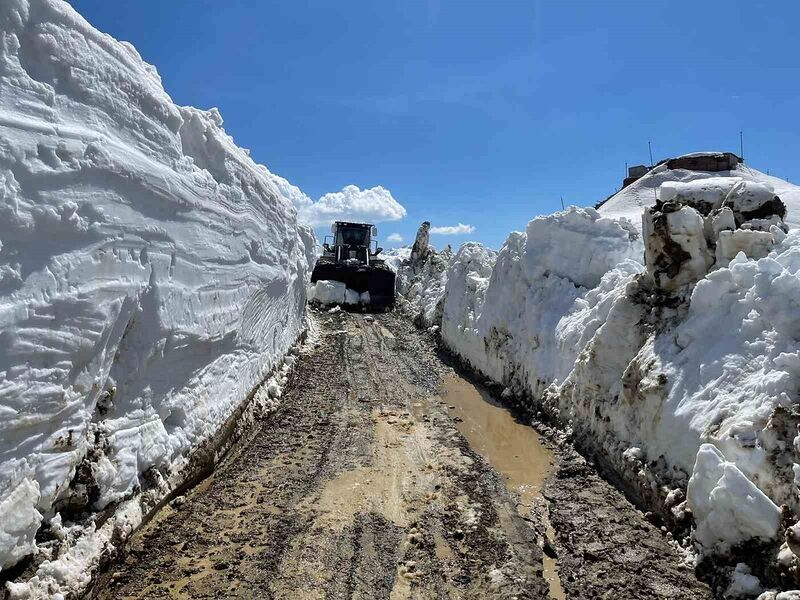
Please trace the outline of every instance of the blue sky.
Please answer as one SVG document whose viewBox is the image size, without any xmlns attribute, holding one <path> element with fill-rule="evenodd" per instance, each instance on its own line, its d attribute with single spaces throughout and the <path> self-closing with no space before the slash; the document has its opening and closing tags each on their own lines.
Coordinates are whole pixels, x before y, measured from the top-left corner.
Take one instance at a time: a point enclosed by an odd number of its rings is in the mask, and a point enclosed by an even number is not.
<svg viewBox="0 0 800 600">
<path fill-rule="evenodd" d="M 754 167 L 800 182 L 800 35 L 800 2 L 619 2 L 424 0 L 337 1 L 203 0 L 72 0 L 73 6 L 98 28 L 135 45 L 146 60 L 156 65 L 171 96 L 177 103 L 220 108 L 228 132 L 258 160 L 315 198 L 348 185 L 386 187 L 409 212 L 405 220 L 379 225 L 382 239 L 394 231 L 411 240 L 420 221 L 427 219 L 438 225 L 472 224 L 473 234 L 432 237 L 437 246 L 474 239 L 499 248 L 509 231 L 522 229 L 532 217 L 559 209 L 561 194 L 568 204 L 591 205 L 619 188 L 626 164 L 648 162 L 647 141 L 652 140 L 654 159 L 693 151 L 716 149 L 738 151 L 740 129 L 744 130 L 746 160 Z"/>
</svg>

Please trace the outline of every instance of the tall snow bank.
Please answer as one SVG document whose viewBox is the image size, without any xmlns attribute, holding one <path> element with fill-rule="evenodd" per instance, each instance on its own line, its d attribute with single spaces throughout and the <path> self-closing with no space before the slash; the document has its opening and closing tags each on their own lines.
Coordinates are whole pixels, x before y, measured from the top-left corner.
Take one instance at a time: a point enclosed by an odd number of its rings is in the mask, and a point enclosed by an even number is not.
<svg viewBox="0 0 800 600">
<path fill-rule="evenodd" d="M 790 412 L 800 380 L 800 330 L 797 319 L 800 309 L 800 232 L 792 232 L 784 242 L 766 258 L 755 260 L 741 254 L 727 266 L 711 272 L 695 286 L 689 299 L 688 313 L 678 326 L 655 337 L 652 345 L 642 352 L 636 364 L 662 374 L 667 383 L 646 397 L 632 388 L 644 403 L 637 408 L 643 422 L 636 432 L 628 432 L 638 438 L 645 438 L 651 456 L 665 455 L 686 472 L 691 472 L 701 441 L 712 441 L 746 474 L 753 479 L 779 503 L 793 502 L 791 462 L 796 461 L 787 429 L 792 428 L 781 414 Z"/>
<path fill-rule="evenodd" d="M 680 257 L 674 272 L 663 272 L 665 279 L 651 277 L 660 262 L 651 260 L 651 239 L 648 233 L 648 278 L 632 280 L 619 289 L 610 313 L 578 358 L 568 378 L 557 391 L 559 409 L 572 423 L 577 433 L 605 448 L 622 472 L 628 469 L 623 450 L 635 446 L 653 470 L 636 467 L 630 470 L 644 491 L 683 485 L 689 472 L 700 478 L 705 469 L 698 471 L 702 444 L 712 443 L 732 468 L 725 468 L 726 480 L 699 493 L 690 494 L 687 507 L 694 510 L 698 527 L 696 539 L 709 552 L 725 552 L 749 536 L 775 539 L 777 528 L 751 528 L 753 517 L 748 497 L 761 497 L 745 490 L 753 488 L 775 505 L 799 506 L 793 465 L 798 462 L 794 441 L 798 421 L 792 407 L 798 386 L 797 354 L 800 337 L 795 321 L 800 306 L 794 298 L 800 282 L 797 259 L 800 231 L 785 232 L 774 225 L 769 231 L 718 231 L 717 250 L 727 234 L 740 233 L 753 240 L 768 235 L 770 243 L 749 258 L 743 251 L 732 260 L 710 265 L 701 216 L 692 208 L 675 206 L 665 216 L 688 214 L 682 223 L 693 223 L 691 228 L 674 227 L 667 220 L 664 238 L 676 247 L 670 253 Z"/>
<path fill-rule="evenodd" d="M 304 327 L 305 282 L 313 245 L 313 233 L 298 225 L 294 208 L 273 185 L 274 176 L 256 163 L 224 133 L 220 112 L 176 106 L 165 92 L 155 68 L 143 61 L 134 48 L 94 29 L 67 4 L 58 0 L 10 0 L 0 4 L 0 431 L 0 565 L 7 567 L 35 549 L 34 535 L 43 516 L 87 514 L 129 497 L 180 469 L 190 451 L 209 438 L 287 351 Z"/>
<path fill-rule="evenodd" d="M 512 233 L 497 255 L 476 244 L 463 245 L 440 280 L 446 282 L 442 303 L 442 336 L 447 345 L 480 372 L 560 419 L 584 445 L 601 454 L 645 501 L 664 506 L 679 523 L 696 511 L 697 541 L 706 553 L 727 552 L 750 537 L 777 540 L 782 534 L 774 518 L 774 507 L 785 504 L 797 514 L 800 507 L 800 420 L 796 407 L 800 376 L 800 230 L 784 231 L 778 202 L 767 186 L 742 186 L 733 180 L 730 186 L 672 186 L 668 214 L 680 216 L 664 228 L 679 258 L 669 286 L 653 277 L 658 259 L 643 265 L 644 244 L 631 224 L 591 210 L 576 209 L 532 220 L 525 233 Z M 696 481 L 687 502 L 681 496 L 693 472 Z M 749 187 L 757 201 L 746 204 L 737 200 Z M 735 249 L 734 240 L 745 248 L 730 259 L 723 256 Z M 713 446 L 720 459 L 711 465 L 709 448 Z M 758 230 L 759 221 L 770 221 L 766 230 Z"/>
<path fill-rule="evenodd" d="M 571 208 L 566 211 L 531 220 L 525 233 L 513 232 L 497 255 L 481 246 L 470 244 L 463 246 L 448 272 L 442 328 L 444 341 L 478 370 L 509 387 L 537 395 L 550 383 L 562 380 L 568 374 L 583 342 L 586 328 L 591 331 L 601 322 L 594 316 L 580 326 L 584 333 L 565 327 L 583 311 L 605 310 L 605 295 L 614 280 L 639 271 L 642 267 L 629 260 L 642 256 L 641 238 L 629 222 L 606 219 L 593 209 Z M 622 264 L 621 270 L 606 276 L 616 264 Z M 598 287 L 597 292 L 589 296 L 590 290 Z"/>
</svg>

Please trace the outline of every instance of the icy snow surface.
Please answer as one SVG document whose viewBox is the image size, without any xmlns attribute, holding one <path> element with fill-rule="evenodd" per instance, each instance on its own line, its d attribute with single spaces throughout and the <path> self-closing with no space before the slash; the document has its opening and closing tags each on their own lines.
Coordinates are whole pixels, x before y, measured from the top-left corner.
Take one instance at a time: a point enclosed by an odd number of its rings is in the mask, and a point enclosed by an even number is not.
<svg viewBox="0 0 800 600">
<path fill-rule="evenodd" d="M 0 347 L 0 566 L 7 567 L 35 549 L 34 535 L 42 518 L 98 509 L 133 496 L 150 481 L 166 479 L 184 464 L 188 451 L 210 437 L 283 356 L 305 326 L 306 279 L 314 243 L 312 231 L 298 225 L 295 207 L 275 185 L 276 178 L 224 133 L 220 112 L 176 106 L 165 92 L 155 68 L 143 62 L 134 48 L 94 29 L 67 4 L 58 0 L 11 0 L 0 3 Z M 69 572 L 47 574 L 68 586 Z"/>
</svg>

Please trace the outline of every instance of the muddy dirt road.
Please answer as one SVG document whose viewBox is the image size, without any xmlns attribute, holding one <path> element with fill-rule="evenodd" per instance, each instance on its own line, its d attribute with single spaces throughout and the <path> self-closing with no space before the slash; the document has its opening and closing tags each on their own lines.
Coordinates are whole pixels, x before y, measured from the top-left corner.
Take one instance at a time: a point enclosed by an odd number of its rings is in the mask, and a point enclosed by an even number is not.
<svg viewBox="0 0 800 600">
<path fill-rule="evenodd" d="M 259 422 L 209 479 L 169 506 L 131 539 L 125 554 L 102 575 L 90 596 L 97 598 L 643 598 L 711 598 L 707 588 L 696 581 L 668 540 L 574 454 L 546 449 L 531 428 L 515 422 L 505 410 L 489 402 L 486 393 L 463 379 L 436 354 L 432 343 L 399 316 L 315 312 L 320 331 L 300 359 L 277 412 Z"/>
</svg>

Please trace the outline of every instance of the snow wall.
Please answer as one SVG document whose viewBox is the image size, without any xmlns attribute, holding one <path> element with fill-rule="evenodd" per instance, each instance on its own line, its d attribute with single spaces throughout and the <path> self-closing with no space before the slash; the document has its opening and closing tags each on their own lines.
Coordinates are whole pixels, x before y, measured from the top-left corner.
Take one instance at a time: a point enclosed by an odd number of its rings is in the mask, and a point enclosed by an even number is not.
<svg viewBox="0 0 800 600">
<path fill-rule="evenodd" d="M 679 526 L 696 525 L 694 540 L 701 554 L 727 554 L 739 544 L 757 541 L 780 544 L 780 505 L 797 519 L 800 472 L 799 411 L 800 363 L 800 230 L 786 228 L 779 217 L 760 218 L 761 205 L 751 198 L 774 197 L 771 179 L 749 168 L 740 174 L 732 170 L 720 196 L 710 174 L 658 171 L 659 189 L 670 199 L 682 194 L 690 200 L 648 213 L 644 226 L 665 218 L 670 238 L 657 245 L 659 228 L 643 239 L 643 212 L 649 208 L 624 195 L 642 190 L 622 190 L 610 217 L 592 208 L 574 208 L 530 221 L 525 232 L 513 232 L 497 254 L 477 243 L 463 244 L 435 285 L 401 290 L 425 326 L 441 326 L 442 341 L 480 373 L 507 388 L 508 393 L 568 427 L 579 443 L 602 455 L 615 471 L 651 505 L 657 505 Z M 685 261 L 661 280 L 666 290 L 651 282 L 645 266 L 645 241 L 655 269 L 665 259 L 656 251 L 668 247 Z M 788 225 L 800 211 L 798 189 L 783 181 Z M 399 280 L 431 271 L 430 264 L 406 262 L 399 267 Z M 709 200 L 707 218 L 690 207 Z M 687 182 L 682 185 L 660 187 L 668 181 Z M 728 193 L 730 209 L 720 207 Z M 741 215 L 754 217 L 744 224 Z M 703 235 L 711 235 L 708 248 Z"/>
<path fill-rule="evenodd" d="M 5 569 L 36 550 L 34 536 L 41 523 L 53 520 L 63 534 L 66 520 L 116 506 L 121 522 L 114 535 L 127 532 L 142 519 L 141 509 L 125 503 L 149 488 L 175 485 L 191 451 L 210 438 L 279 362 L 305 328 L 306 282 L 314 243 L 312 231 L 298 224 L 295 208 L 275 187 L 280 181 L 225 134 L 219 112 L 176 106 L 164 90 L 158 73 L 129 45 L 97 31 L 61 0 L 4 0 L 0 6 L 0 414 L 0 566 Z M 82 585 L 80 571 L 53 557 L 39 568 L 39 579 L 49 579 L 49 593 Z M 96 549 L 88 541 L 78 552 L 90 563 Z"/>
</svg>

